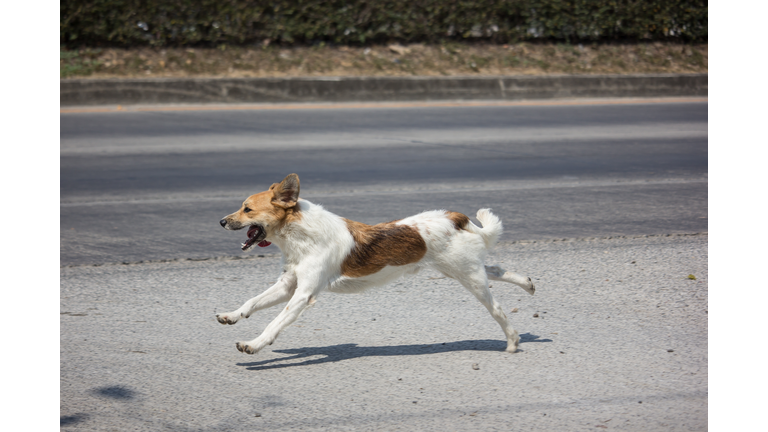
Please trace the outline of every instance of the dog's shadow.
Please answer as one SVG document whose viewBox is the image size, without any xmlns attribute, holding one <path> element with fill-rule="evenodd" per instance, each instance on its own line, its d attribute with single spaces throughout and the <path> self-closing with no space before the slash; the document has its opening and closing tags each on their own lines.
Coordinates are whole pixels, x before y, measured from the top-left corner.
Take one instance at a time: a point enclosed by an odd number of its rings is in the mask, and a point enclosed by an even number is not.
<svg viewBox="0 0 768 432">
<path fill-rule="evenodd" d="M 249 370 L 262 370 L 311 365 L 334 362 L 364 357 L 406 356 L 415 355 L 435 354 L 459 351 L 505 351 L 507 342 L 498 340 L 467 340 L 434 344 L 361 347 L 356 344 L 345 344 L 322 347 L 310 347 L 295 349 L 274 350 L 273 352 L 287 354 L 291 356 L 255 362 L 243 363 L 237 363 L 238 366 L 242 366 Z M 552 339 L 539 339 L 539 336 L 527 333 L 520 335 L 520 343 L 541 342 L 552 342 Z M 302 359 L 308 360 L 295 362 Z"/>
</svg>

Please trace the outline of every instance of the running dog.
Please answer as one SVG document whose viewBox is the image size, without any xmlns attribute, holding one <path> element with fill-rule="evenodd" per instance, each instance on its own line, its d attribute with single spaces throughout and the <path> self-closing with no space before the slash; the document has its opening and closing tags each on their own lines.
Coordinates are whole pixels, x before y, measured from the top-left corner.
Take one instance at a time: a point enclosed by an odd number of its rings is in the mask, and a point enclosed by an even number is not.
<svg viewBox="0 0 768 432">
<path fill-rule="evenodd" d="M 515 353 L 519 342 L 519 334 L 510 324 L 500 305 L 494 300 L 488 288 L 488 279 L 516 284 L 533 296 L 535 289 L 531 279 L 493 266 L 484 265 L 485 255 L 496 243 L 502 231 L 502 222 L 487 209 L 478 210 L 477 217 L 483 227 L 475 226 L 465 214 L 441 210 L 424 212 L 404 219 L 371 226 L 343 218 L 299 197 L 300 185 L 298 174 L 290 174 L 280 183 L 273 184 L 268 190 L 248 197 L 237 211 L 223 218 L 219 224 L 227 230 L 247 229 L 247 239 L 240 248 L 244 251 L 273 243 L 281 249 L 283 257 L 283 272 L 277 282 L 261 294 L 249 300 L 235 311 L 215 315 L 219 323 L 232 325 L 260 310 L 286 302 L 286 306 L 258 337 L 250 341 L 236 343 L 237 350 L 252 355 L 274 342 L 281 331 L 296 320 L 316 299 L 321 292 L 353 293 L 388 283 L 404 275 L 417 273 L 421 268 L 430 267 L 461 283 L 484 305 L 503 330 L 507 341 L 506 352 Z"/>
</svg>

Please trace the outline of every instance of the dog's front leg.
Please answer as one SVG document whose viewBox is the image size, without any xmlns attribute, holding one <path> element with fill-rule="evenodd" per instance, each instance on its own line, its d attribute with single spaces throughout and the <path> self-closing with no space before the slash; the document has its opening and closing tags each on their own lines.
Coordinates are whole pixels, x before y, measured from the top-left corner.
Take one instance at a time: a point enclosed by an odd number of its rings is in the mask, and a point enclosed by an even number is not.
<svg viewBox="0 0 768 432">
<path fill-rule="evenodd" d="M 232 325 L 238 322 L 239 318 L 247 318 L 258 310 L 264 309 L 289 300 L 294 293 L 296 286 L 296 276 L 291 272 L 284 272 L 276 283 L 261 294 L 247 301 L 239 308 L 233 312 L 217 314 L 216 317 L 221 324 L 227 324 Z"/>
<path fill-rule="evenodd" d="M 310 306 L 314 304 L 317 296 L 319 284 L 315 283 L 306 285 L 299 282 L 298 287 L 286 306 L 280 313 L 266 328 L 259 337 L 249 342 L 237 342 L 236 346 L 239 351 L 249 354 L 254 354 L 266 346 L 271 345 L 282 330 L 292 323 Z"/>
</svg>

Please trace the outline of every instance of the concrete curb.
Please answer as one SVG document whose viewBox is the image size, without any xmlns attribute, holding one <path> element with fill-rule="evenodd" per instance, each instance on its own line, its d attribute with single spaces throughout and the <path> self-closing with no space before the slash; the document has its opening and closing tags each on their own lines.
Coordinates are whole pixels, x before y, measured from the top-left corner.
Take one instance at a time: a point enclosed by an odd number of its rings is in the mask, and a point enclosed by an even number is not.
<svg viewBox="0 0 768 432">
<path fill-rule="evenodd" d="M 64 79 L 60 81 L 60 106 L 114 105 L 195 103 L 275 103 L 298 102 L 363 102 L 466 100 L 520 100 L 582 98 L 708 96 L 708 74 L 644 74 L 640 75 L 568 75 L 534 76 L 458 77 L 317 77 L 295 78 L 200 78 L 186 79 L 168 78 L 146 79 Z"/>
</svg>

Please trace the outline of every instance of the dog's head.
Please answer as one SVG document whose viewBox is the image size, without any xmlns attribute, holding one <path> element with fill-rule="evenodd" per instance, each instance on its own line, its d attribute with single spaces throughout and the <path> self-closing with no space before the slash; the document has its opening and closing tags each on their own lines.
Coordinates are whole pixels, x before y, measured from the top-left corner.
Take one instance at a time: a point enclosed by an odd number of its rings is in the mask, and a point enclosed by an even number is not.
<svg viewBox="0 0 768 432">
<path fill-rule="evenodd" d="M 271 243 L 266 239 L 277 230 L 283 226 L 293 217 L 297 216 L 300 184 L 298 174 L 290 174 L 280 183 L 275 183 L 266 191 L 252 195 L 245 200 L 239 210 L 223 218 L 220 222 L 221 226 L 229 230 L 237 230 L 248 227 L 248 239 L 241 245 L 243 252 L 251 249 L 257 244 L 263 247 Z"/>
</svg>

